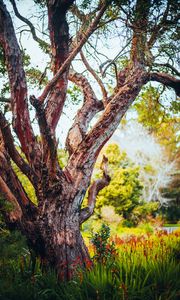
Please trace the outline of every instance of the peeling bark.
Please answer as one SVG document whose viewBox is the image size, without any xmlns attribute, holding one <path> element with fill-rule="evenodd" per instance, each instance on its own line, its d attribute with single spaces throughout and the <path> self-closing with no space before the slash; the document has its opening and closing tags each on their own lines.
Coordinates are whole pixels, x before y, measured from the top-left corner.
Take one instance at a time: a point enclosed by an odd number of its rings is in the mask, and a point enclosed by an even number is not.
<svg viewBox="0 0 180 300">
<path fill-rule="evenodd" d="M 22 56 L 18 45 L 13 26 L 10 16 L 5 6 L 1 0 L 0 7 L 0 42 L 3 47 L 5 55 L 11 91 L 11 104 L 13 115 L 13 126 L 19 139 L 21 143 L 22 148 L 28 160 L 31 161 L 35 159 L 35 152 L 34 152 L 37 147 L 35 139 L 31 125 L 30 120 L 27 102 L 27 88 L 25 75 L 22 62 Z"/>
</svg>

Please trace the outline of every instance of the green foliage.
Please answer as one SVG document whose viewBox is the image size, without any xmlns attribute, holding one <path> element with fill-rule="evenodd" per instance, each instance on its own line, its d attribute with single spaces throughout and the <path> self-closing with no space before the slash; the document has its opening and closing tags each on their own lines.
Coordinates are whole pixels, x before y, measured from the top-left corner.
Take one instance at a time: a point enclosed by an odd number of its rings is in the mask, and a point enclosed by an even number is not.
<svg viewBox="0 0 180 300">
<path fill-rule="evenodd" d="M 67 88 L 67 93 L 69 97 L 69 100 L 72 104 L 77 105 L 82 101 L 82 95 L 81 90 L 78 86 L 74 85 L 70 85 L 68 89 Z"/>
<path fill-rule="evenodd" d="M 178 102 L 174 101 L 170 104 L 172 105 L 168 107 L 163 105 L 163 98 L 161 95 L 160 91 L 156 88 L 152 86 L 148 86 L 147 88 L 143 89 L 142 93 L 137 99 L 133 107 L 136 111 L 138 115 L 138 121 L 145 127 L 149 129 L 150 133 L 154 134 L 157 138 L 160 143 L 161 144 L 166 147 L 167 150 L 172 153 L 177 151 L 178 144 L 180 140 L 180 136 L 178 134 L 179 123 L 179 119 L 177 115 L 179 108 Z"/>
<path fill-rule="evenodd" d="M 28 82 L 32 85 L 36 86 L 41 85 L 46 85 L 48 81 L 48 80 L 47 76 L 44 76 L 40 70 L 36 68 L 30 67 L 32 68 L 30 68 L 26 71 L 26 75 L 28 79 Z"/>
<path fill-rule="evenodd" d="M 114 242 L 109 242 L 110 234 L 110 229 L 108 225 L 102 224 L 100 229 L 97 233 L 93 233 L 91 240 L 91 242 L 93 245 L 95 249 L 95 254 L 93 258 L 96 262 L 101 263 L 112 263 L 112 260 L 114 260 L 116 255 L 116 251 Z"/>
<path fill-rule="evenodd" d="M 0 77 L 5 75 L 6 73 L 5 60 L 3 50 L 1 46 L 0 49 Z"/>
<path fill-rule="evenodd" d="M 150 203 L 144 202 L 133 209 L 132 214 L 132 215 L 131 219 L 133 220 L 133 224 L 137 224 L 142 220 L 146 220 L 148 216 L 153 216 L 154 218 L 156 214 L 159 209 L 159 203 L 157 202 L 148 202 Z"/>
<path fill-rule="evenodd" d="M 20 232 L 16 230 L 10 231 L 9 230 L 6 225 L 4 219 L 4 217 L 2 213 L 4 209 L 7 211 L 11 211 L 12 209 L 12 205 L 8 203 L 4 200 L 0 198 L 0 268 L 3 273 L 4 268 L 17 259 L 18 259 L 19 255 L 22 255 L 26 246 L 26 242 L 25 239 Z"/>
<path fill-rule="evenodd" d="M 30 181 L 29 180 L 20 170 L 14 163 L 12 163 L 13 167 L 13 168 L 21 183 L 28 196 L 34 204 L 37 204 L 37 200 L 34 188 Z"/>
<path fill-rule="evenodd" d="M 63 149 L 58 149 L 58 160 L 61 168 L 63 168 L 67 165 L 68 157 L 68 153 Z"/>
<path fill-rule="evenodd" d="M 115 212 L 123 215 L 123 217 L 127 218 L 134 208 L 138 203 L 139 205 L 142 188 L 142 186 L 138 178 L 139 174 L 139 170 L 137 167 L 131 166 L 132 164 L 127 158 L 125 153 L 121 153 L 117 144 L 112 144 L 107 147 L 105 151 L 105 155 L 106 155 L 109 161 L 109 172 L 111 176 L 111 180 L 109 185 L 99 192 L 97 199 L 97 207 L 99 208 L 105 205 L 111 205 L 115 208 Z"/>
<path fill-rule="evenodd" d="M 120 300 L 118 299 L 139 300 L 145 299 L 147 300 L 164 299 L 179 300 L 180 273 L 179 256 L 178 256 L 180 244 L 180 236 L 178 232 L 168 235 L 163 232 L 159 232 L 155 235 L 141 235 L 139 236 L 129 235 L 123 238 L 114 237 L 116 248 L 118 252 L 113 263 L 110 264 L 105 261 L 98 262 L 94 262 L 94 266 L 87 270 L 80 270 L 72 280 L 66 283 L 58 282 L 56 273 L 52 270 L 42 273 L 38 262 L 34 271 L 32 274 L 31 258 L 27 252 L 22 254 L 19 258 L 5 265 L 0 261 L 1 265 L 0 272 L 0 300 L 52 300 L 91 300 L 95 299 L 102 300 Z M 109 238 L 109 231 L 106 227 L 101 235 L 104 239 Z"/>
<path fill-rule="evenodd" d="M 98 197 L 98 201 L 107 205 L 108 204 L 114 206 L 117 213 L 121 214 L 125 217 L 130 213 L 137 204 L 139 204 L 141 194 L 142 186 L 140 183 L 139 178 L 138 180 L 139 173 L 137 168 L 125 168 L 127 169 L 123 169 L 115 171 L 112 179 L 111 180 L 110 184 L 100 192 Z"/>
</svg>

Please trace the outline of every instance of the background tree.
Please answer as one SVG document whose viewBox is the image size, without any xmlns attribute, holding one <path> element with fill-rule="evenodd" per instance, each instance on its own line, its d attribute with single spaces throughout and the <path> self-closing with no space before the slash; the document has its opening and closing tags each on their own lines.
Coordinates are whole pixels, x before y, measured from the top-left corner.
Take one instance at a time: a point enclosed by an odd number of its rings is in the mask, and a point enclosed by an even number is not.
<svg viewBox="0 0 180 300">
<path fill-rule="evenodd" d="M 178 114 L 180 109 L 179 108 L 179 102 L 172 101 L 171 103 L 167 100 L 171 97 L 167 93 L 165 98 L 163 95 L 163 89 L 157 88 L 150 85 L 142 91 L 141 95 L 137 98 L 135 103 L 133 107 L 137 113 L 137 118 L 138 122 L 142 124 L 157 140 L 164 147 L 169 160 L 175 160 L 178 153 L 180 137 L 178 132 L 180 128 L 179 125 L 179 118 Z"/>
<path fill-rule="evenodd" d="M 35 1 L 41 8 L 43 12 L 48 18 L 48 38 L 44 40 L 38 37 L 33 23 L 19 13 L 15 0 L 10 1 L 13 7 L 14 13 L 26 26 L 41 49 L 51 56 L 51 71 L 52 79 L 48 81 L 39 96 L 28 95 L 27 72 L 23 63 L 23 52 L 20 48 L 11 17 L 3 1 L 0 0 L 0 42 L 8 76 L 10 92 L 9 100 L 12 113 L 12 129 L 8 123 L 2 111 L 0 115 L 0 191 L 14 206 L 13 213 L 7 215 L 6 219 L 17 224 L 27 238 L 29 245 L 41 259 L 43 263 L 55 267 L 60 278 L 69 279 L 72 275 L 73 267 L 76 263 L 84 265 L 89 259 L 89 255 L 80 233 L 80 225 L 90 217 L 94 210 L 96 197 L 99 191 L 109 183 L 110 179 L 107 173 L 107 161 L 105 157 L 102 164 L 103 178 L 96 181 L 89 187 L 88 203 L 87 207 L 81 208 L 85 193 L 89 185 L 94 165 L 100 151 L 118 126 L 121 119 L 138 95 L 144 85 L 150 81 L 155 81 L 174 89 L 176 93 L 180 95 L 179 80 L 172 73 L 179 74 L 169 61 L 170 57 L 176 65 L 177 53 L 177 25 L 179 16 L 177 1 L 146 1 L 142 0 L 132 1 L 78 1 L 76 5 L 73 0 Z M 118 44 L 120 57 L 125 48 L 128 55 L 128 64 L 122 69 L 118 70 L 115 65 L 116 82 L 108 94 L 105 82 L 90 65 L 90 61 L 86 57 L 85 49 L 98 56 L 100 43 L 96 43 L 95 32 L 98 36 L 98 41 L 106 36 L 106 42 L 112 31 L 126 37 Z M 55 134 L 58 122 L 62 116 L 63 107 L 67 98 L 67 91 L 68 79 L 81 88 L 83 96 L 83 102 L 75 117 L 74 122 L 67 135 L 66 146 L 69 156 L 66 168 L 62 169 L 58 162 L 57 149 L 58 144 Z M 102 97 L 100 100 L 90 84 L 86 75 L 73 69 L 72 62 L 79 53 L 86 69 L 95 79 L 99 85 Z M 34 188 L 38 204 L 34 204 L 26 193 L 12 166 L 12 161 L 16 164 L 23 174 L 27 176 Z M 35 110 L 40 132 L 40 139 L 36 137 L 31 123 L 29 109 L 29 99 Z M 11 131 L 15 132 L 25 159 L 21 155 L 17 148 Z M 105 76 L 108 66 L 106 60 L 100 65 L 101 75 Z M 100 112 L 102 113 L 90 129 L 90 122 Z M 162 64 L 165 60 L 167 72 L 162 71 Z M 157 62 L 160 57 L 163 61 L 160 67 Z M 109 64 L 114 65 L 116 58 Z M 169 50 L 167 43 L 172 45 Z M 85 44 L 90 46 L 85 48 Z"/>
<path fill-rule="evenodd" d="M 114 207 L 116 213 L 121 215 L 127 219 L 130 217 L 131 213 L 136 206 L 142 202 L 141 196 L 143 187 L 139 179 L 139 168 L 134 166 L 126 157 L 126 153 L 121 153 L 119 148 L 117 144 L 111 144 L 105 149 L 104 153 L 108 159 L 108 168 L 111 179 L 110 184 L 101 191 L 97 197 L 97 208 L 100 208 L 105 205 L 109 205 Z M 100 172 L 99 177 L 103 176 Z"/>
<path fill-rule="evenodd" d="M 101 208 L 105 206 L 110 206 L 114 207 L 116 213 L 125 219 L 124 224 L 128 225 L 136 225 L 143 220 L 145 220 L 149 216 L 155 216 L 155 214 L 158 210 L 160 204 L 157 200 L 161 201 L 157 198 L 153 199 L 154 193 L 152 192 L 153 188 L 152 182 L 157 181 L 156 174 L 150 178 L 146 175 L 151 183 L 152 190 L 148 192 L 153 194 L 152 199 L 148 200 L 147 186 L 149 187 L 147 183 L 143 178 L 142 173 L 143 173 L 145 178 L 145 172 L 148 173 L 148 169 L 153 170 L 153 167 L 146 165 L 146 169 L 145 167 L 136 165 L 136 162 L 131 161 L 127 156 L 126 152 L 121 152 L 118 144 L 109 144 L 106 148 L 101 151 L 101 154 L 98 160 L 104 155 L 108 158 L 108 171 L 111 177 L 111 180 L 108 186 L 101 191 L 99 193 L 97 197 L 96 210 L 98 216 L 102 215 L 101 214 Z M 98 168 L 98 162 L 95 168 L 95 177 L 101 177 L 102 173 Z M 156 200 L 156 202 L 155 202 L 151 200 Z"/>
</svg>

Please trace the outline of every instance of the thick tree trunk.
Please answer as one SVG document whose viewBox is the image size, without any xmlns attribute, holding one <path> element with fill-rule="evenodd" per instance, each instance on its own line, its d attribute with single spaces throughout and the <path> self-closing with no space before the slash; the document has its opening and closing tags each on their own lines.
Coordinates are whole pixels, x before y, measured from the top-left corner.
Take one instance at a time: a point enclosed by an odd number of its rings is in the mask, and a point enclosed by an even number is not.
<svg viewBox="0 0 180 300">
<path fill-rule="evenodd" d="M 68 201 L 70 198 L 68 189 L 67 191 L 67 196 L 63 199 L 63 195 L 56 197 L 48 197 L 45 201 L 40 213 L 37 217 L 35 222 L 25 222 L 24 227 L 24 233 L 28 240 L 29 246 L 35 251 L 36 255 L 40 257 L 43 266 L 51 267 L 56 270 L 60 280 L 70 280 L 75 273 L 77 268 L 86 266 L 86 264 L 90 263 L 90 259 L 87 247 L 84 243 L 80 230 L 80 211 L 72 208 L 72 201 Z"/>
</svg>

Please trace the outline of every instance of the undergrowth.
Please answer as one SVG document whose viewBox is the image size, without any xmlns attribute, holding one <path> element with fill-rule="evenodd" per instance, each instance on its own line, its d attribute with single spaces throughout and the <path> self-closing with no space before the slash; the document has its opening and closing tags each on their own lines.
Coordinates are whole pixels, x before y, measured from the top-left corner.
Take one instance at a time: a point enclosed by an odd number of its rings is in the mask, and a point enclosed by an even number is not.
<svg viewBox="0 0 180 300">
<path fill-rule="evenodd" d="M 46 299 L 51 300 L 121 300 L 176 300 L 180 299 L 180 266 L 179 262 L 180 238 L 180 232 L 176 232 L 168 235 L 163 232 L 158 232 L 154 234 L 136 236 L 130 235 L 123 238 L 115 236 L 111 238 L 109 227 L 104 224 L 100 230 L 92 235 L 91 241 L 92 245 L 90 250 L 93 258 L 93 266 L 86 270 L 78 270 L 76 276 L 69 283 L 59 283 L 55 272 L 51 270 L 43 274 L 38 259 L 35 264 L 28 251 L 24 249 L 17 259 L 2 259 L 0 256 L 0 300 L 42 300 Z"/>
</svg>

